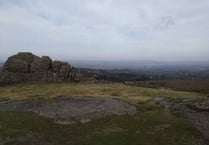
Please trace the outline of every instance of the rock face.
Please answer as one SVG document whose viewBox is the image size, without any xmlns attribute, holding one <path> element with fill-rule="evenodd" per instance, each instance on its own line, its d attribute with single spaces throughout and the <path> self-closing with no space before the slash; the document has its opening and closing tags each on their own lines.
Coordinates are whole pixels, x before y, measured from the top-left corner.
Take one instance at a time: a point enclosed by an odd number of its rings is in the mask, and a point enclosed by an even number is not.
<svg viewBox="0 0 209 145">
<path fill-rule="evenodd" d="M 39 57 L 31 53 L 23 52 L 19 53 L 8 58 L 8 59 L 0 71 L 0 85 L 10 84 L 22 82 L 38 82 L 42 81 L 51 82 L 66 82 L 78 80 L 78 74 L 76 70 L 69 64 L 65 62 L 57 61 L 52 61 L 50 57 L 46 56 Z"/>
</svg>

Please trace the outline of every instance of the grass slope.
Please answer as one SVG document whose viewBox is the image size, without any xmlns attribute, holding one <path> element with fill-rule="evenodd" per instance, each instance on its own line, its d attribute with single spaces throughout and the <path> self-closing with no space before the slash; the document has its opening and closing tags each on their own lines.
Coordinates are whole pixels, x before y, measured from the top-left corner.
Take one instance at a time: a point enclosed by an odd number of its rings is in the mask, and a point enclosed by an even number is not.
<svg viewBox="0 0 209 145">
<path fill-rule="evenodd" d="M 123 116 L 114 116 L 103 119 L 93 121 L 88 123 L 80 124 L 67 125 L 55 124 L 50 120 L 36 115 L 36 114 L 28 112 L 0 112 L 0 144 L 5 145 L 27 145 L 31 144 L 38 145 L 85 145 L 175 145 L 179 144 L 184 145 L 192 145 L 205 144 L 201 135 L 194 127 L 191 122 L 183 118 L 174 116 L 168 112 L 163 111 L 160 107 L 146 104 L 139 104 L 139 110 L 141 110 L 139 113 L 132 116 L 125 115 Z M 146 107 L 146 111 L 142 110 Z"/>
<path fill-rule="evenodd" d="M 15 99 L 38 98 L 36 97 L 50 98 L 60 96 L 92 96 L 96 97 L 115 96 L 119 96 L 123 98 L 123 99 L 140 100 L 145 100 L 156 97 L 200 97 L 204 96 L 204 95 L 196 93 L 177 91 L 166 89 L 142 88 L 144 87 L 131 86 L 118 83 L 48 83 L 50 84 L 44 83 L 37 83 L 29 84 L 25 83 L 27 84 L 20 84 L 9 86 L 0 87 L 0 97 L 14 99 Z"/>
<path fill-rule="evenodd" d="M 51 98 L 59 96 L 93 96 L 97 97 L 108 96 L 120 96 L 123 100 L 134 101 L 139 111 L 137 114 L 130 116 L 126 115 L 122 116 L 114 116 L 82 124 L 63 125 L 59 124 L 55 124 L 52 120 L 42 117 L 30 112 L 16 112 L 0 111 L 0 145 L 78 145 L 175 145 L 179 144 L 184 145 L 204 145 L 204 140 L 201 135 L 196 129 L 192 123 L 186 119 L 172 114 L 164 110 L 158 105 L 144 101 L 156 97 L 204 97 L 200 94 L 187 92 L 182 92 L 165 89 L 155 89 L 132 86 L 117 83 L 113 84 L 89 83 L 91 84 L 79 83 L 52 83 L 48 84 L 44 83 L 36 83 L 32 84 L 19 84 L 17 85 L 0 87 L 0 97 L 2 101 L 7 98 L 13 100 L 35 98 L 39 97 L 44 98 Z"/>
</svg>

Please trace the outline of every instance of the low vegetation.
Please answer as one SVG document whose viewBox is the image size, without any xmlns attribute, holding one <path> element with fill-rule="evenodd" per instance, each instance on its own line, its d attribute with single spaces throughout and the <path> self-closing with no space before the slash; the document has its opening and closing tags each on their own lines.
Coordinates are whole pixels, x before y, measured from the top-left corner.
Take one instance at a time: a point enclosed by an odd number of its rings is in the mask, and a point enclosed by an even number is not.
<svg viewBox="0 0 209 145">
<path fill-rule="evenodd" d="M 41 145 L 43 144 L 58 145 L 128 145 L 175 145 L 179 144 L 184 145 L 197 145 L 199 144 L 204 145 L 204 140 L 201 135 L 196 129 L 191 122 L 181 117 L 175 116 L 163 110 L 157 105 L 143 104 L 138 104 L 139 113 L 131 116 L 126 115 L 122 116 L 114 116 L 103 119 L 95 120 L 91 122 L 81 124 L 63 125 L 54 123 L 50 120 L 39 116 L 33 113 L 19 112 L 0 112 L 0 142 L 4 145 L 15 145 L 30 144 Z"/>
<path fill-rule="evenodd" d="M 163 87 L 165 88 L 169 88 L 175 90 L 181 91 L 194 92 L 208 94 L 209 97 L 209 79 L 193 79 L 181 80 L 177 79 L 175 80 L 155 80 L 145 81 L 135 82 L 135 85 L 138 86 L 142 87 L 159 88 Z"/>
<path fill-rule="evenodd" d="M 116 96 L 120 97 L 124 99 L 135 100 L 145 100 L 156 97 L 173 97 L 171 98 L 178 97 L 201 97 L 206 95 L 204 95 L 190 92 L 174 91 L 173 90 L 160 88 L 161 89 L 150 88 L 146 88 L 134 86 L 124 85 L 126 84 L 114 83 L 48 83 L 50 84 L 44 83 L 22 83 L 24 84 L 20 84 L 9 86 L 0 87 L 0 96 L 4 98 L 8 98 L 14 100 L 20 99 L 37 98 L 51 98 L 59 96 L 71 97 L 82 96 L 104 97 L 111 96 Z"/>
<path fill-rule="evenodd" d="M 174 91 L 167 89 L 146 88 L 116 83 L 52 83 L 48 84 L 44 83 L 25 83 L 23 84 L 16 84 L 16 85 L 0 87 L 0 94 L 1 98 L 0 103 L 6 101 L 8 99 L 13 100 L 37 98 L 44 98 L 48 99 L 60 96 L 72 97 L 87 96 L 99 97 L 112 96 L 117 96 L 134 103 L 139 111 L 134 115 L 113 116 L 95 120 L 85 123 L 81 123 L 66 125 L 54 123 L 53 120 L 45 118 L 34 113 L 30 112 L 4 111 L 0 111 L 0 145 L 28 145 L 26 144 L 42 145 L 119 145 L 175 145 L 179 144 L 184 145 L 205 145 L 205 141 L 201 134 L 190 121 L 180 116 L 178 116 L 166 111 L 157 104 L 147 100 L 156 97 L 188 98 L 195 97 L 204 97 L 205 95 L 189 92 Z"/>
</svg>

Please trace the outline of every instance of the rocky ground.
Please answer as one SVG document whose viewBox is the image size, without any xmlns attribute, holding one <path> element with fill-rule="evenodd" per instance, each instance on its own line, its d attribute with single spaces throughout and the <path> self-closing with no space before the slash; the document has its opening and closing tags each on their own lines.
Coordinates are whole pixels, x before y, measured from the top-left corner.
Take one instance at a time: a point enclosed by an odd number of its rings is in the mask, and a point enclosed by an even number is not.
<svg viewBox="0 0 209 145">
<path fill-rule="evenodd" d="M 175 99 L 168 99 L 162 98 L 159 98 L 155 99 L 155 101 L 165 107 L 165 109 L 167 109 L 177 114 L 182 115 L 191 120 L 198 129 L 209 142 L 209 99 L 205 98 L 199 99 L 201 98 L 183 99 L 179 99 L 181 98 Z"/>
<path fill-rule="evenodd" d="M 0 110 L 7 111 L 7 110 L 12 111 L 30 111 L 35 112 L 40 115 L 42 115 L 46 117 L 51 118 L 56 122 L 63 124 L 69 124 L 73 123 L 80 122 L 82 123 L 91 121 L 92 119 L 96 119 L 103 118 L 107 116 L 117 115 L 132 114 L 136 113 L 136 108 L 116 98 L 94 98 L 88 97 L 70 98 L 66 98 L 58 97 L 52 100 L 40 99 L 25 100 L 6 103 L 2 102 L 0 106 Z"/>
<path fill-rule="evenodd" d="M 123 138 L 121 134 L 125 135 L 125 141 L 128 140 L 128 144 L 170 144 L 201 145 L 208 145 L 209 135 L 209 99 L 203 98 L 182 99 L 156 98 L 150 101 L 137 104 L 133 106 L 116 98 L 74 97 L 69 98 L 61 97 L 52 98 L 48 99 L 44 98 L 13 101 L 9 100 L 5 97 L 1 97 L 0 102 L 0 112 L 2 117 L 0 127 L 3 131 L 0 135 L 0 144 L 5 145 L 13 141 L 13 145 L 25 144 L 21 142 L 29 142 L 35 144 L 46 144 L 44 143 L 64 144 L 62 141 L 65 140 L 67 145 L 71 141 L 75 144 L 83 144 L 79 141 L 83 140 L 85 143 L 95 141 L 95 136 L 100 142 L 101 140 L 97 137 L 103 137 L 104 144 L 113 138 L 112 144 L 123 144 Z M 39 116 L 29 112 L 34 112 L 44 117 Z M 165 110 L 159 106 L 164 106 Z M 97 118 L 99 120 L 90 121 Z M 70 125 L 62 125 L 64 124 L 72 124 Z"/>
</svg>

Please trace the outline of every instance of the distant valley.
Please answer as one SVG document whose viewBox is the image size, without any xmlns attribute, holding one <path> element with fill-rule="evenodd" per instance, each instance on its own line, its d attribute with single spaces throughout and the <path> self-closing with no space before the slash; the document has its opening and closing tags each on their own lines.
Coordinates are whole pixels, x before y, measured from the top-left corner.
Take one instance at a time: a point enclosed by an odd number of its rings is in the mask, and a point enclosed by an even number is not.
<svg viewBox="0 0 209 145">
<path fill-rule="evenodd" d="M 204 61 L 196 62 L 194 61 L 193 63 L 192 61 L 184 62 L 178 61 L 180 62 L 164 61 L 147 61 L 143 60 L 133 61 L 108 61 L 90 60 L 92 61 L 84 60 L 70 60 L 69 62 L 74 66 L 80 68 L 102 69 L 104 70 L 121 69 L 144 70 L 160 69 L 169 70 L 177 70 L 175 69 L 182 70 L 204 70 L 209 69 L 209 62 Z"/>
<path fill-rule="evenodd" d="M 205 62 L 166 62 L 144 61 L 119 61 L 115 62 L 107 61 L 70 61 L 71 64 L 80 70 L 81 74 L 86 78 L 91 78 L 91 79 L 108 81 L 115 82 L 135 81 L 154 80 L 180 79 L 208 79 L 209 77 L 209 63 Z"/>
</svg>

